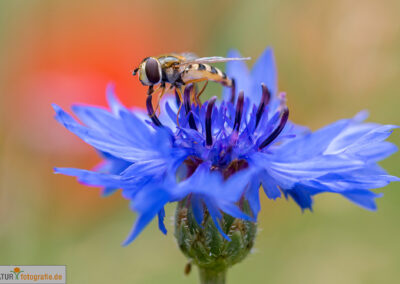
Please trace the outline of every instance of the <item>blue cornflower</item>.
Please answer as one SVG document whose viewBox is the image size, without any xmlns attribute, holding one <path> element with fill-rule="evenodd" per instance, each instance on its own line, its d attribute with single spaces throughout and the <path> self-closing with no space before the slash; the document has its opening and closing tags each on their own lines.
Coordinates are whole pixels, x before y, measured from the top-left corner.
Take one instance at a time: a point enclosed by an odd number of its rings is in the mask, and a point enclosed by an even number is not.
<svg viewBox="0 0 400 284">
<path fill-rule="evenodd" d="M 376 210 L 375 198 L 382 196 L 369 190 L 385 186 L 399 179 L 386 173 L 377 163 L 397 151 L 396 146 L 385 140 L 396 126 L 365 123 L 366 114 L 362 112 L 350 119 L 340 120 L 315 132 L 294 124 L 288 120 L 289 114 L 284 93 L 278 93 L 276 69 L 272 49 L 267 49 L 258 60 L 250 73 L 243 62 L 228 62 L 227 75 L 235 79 L 236 88 L 224 90 L 223 99 L 219 101 L 214 97 L 201 105 L 190 100 L 197 94 L 194 85 L 185 86 L 182 111 L 178 112 L 178 107 L 181 103 L 178 97 L 170 96 L 161 102 L 161 115 L 155 117 L 151 97 L 147 97 L 147 117 L 143 111 L 127 109 L 117 99 L 110 85 L 107 90 L 107 97 L 110 110 L 97 107 L 73 106 L 73 111 L 83 124 L 79 123 L 55 104 L 56 119 L 68 129 L 101 153 L 104 159 L 103 165 L 92 171 L 69 168 L 56 168 L 55 172 L 78 177 L 79 181 L 87 185 L 103 187 L 105 195 L 121 188 L 122 195 L 131 201 L 131 206 L 138 214 L 135 226 L 124 244 L 130 243 L 154 217 L 158 215 L 160 231 L 167 233 L 163 221 L 165 216 L 164 207 L 167 203 L 185 200 L 191 207 L 196 222 L 201 226 L 205 213 L 209 214 L 222 236 L 230 241 L 230 234 L 221 226 L 222 212 L 236 218 L 255 222 L 260 209 L 259 190 L 261 185 L 268 198 L 275 199 L 282 196 L 290 197 L 303 209 L 312 209 L 312 197 L 317 193 L 330 192 L 339 194 L 360 206 L 370 210 Z M 242 210 L 245 201 L 249 205 L 250 211 Z M 230 56 L 239 57 L 238 52 L 232 52 Z"/>
</svg>

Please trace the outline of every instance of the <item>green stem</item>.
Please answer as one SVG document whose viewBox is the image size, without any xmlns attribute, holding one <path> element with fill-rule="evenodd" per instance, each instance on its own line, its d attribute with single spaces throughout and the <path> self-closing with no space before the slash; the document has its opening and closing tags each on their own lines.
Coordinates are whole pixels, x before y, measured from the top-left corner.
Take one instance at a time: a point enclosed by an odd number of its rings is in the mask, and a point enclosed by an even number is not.
<svg viewBox="0 0 400 284">
<path fill-rule="evenodd" d="M 226 270 L 218 271 L 208 269 L 199 267 L 200 281 L 201 284 L 225 284 L 226 276 Z"/>
</svg>

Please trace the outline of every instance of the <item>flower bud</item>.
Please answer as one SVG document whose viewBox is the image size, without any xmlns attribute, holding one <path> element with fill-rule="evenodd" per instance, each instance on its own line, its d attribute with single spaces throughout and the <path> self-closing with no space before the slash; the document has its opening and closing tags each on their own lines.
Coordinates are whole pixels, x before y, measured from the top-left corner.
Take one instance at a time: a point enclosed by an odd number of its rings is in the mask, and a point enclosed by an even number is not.
<svg viewBox="0 0 400 284">
<path fill-rule="evenodd" d="M 204 211 L 203 221 L 200 225 L 196 222 L 190 201 L 186 198 L 179 202 L 176 210 L 175 221 L 175 234 L 179 247 L 185 256 L 194 264 L 198 266 L 200 270 L 208 270 L 216 272 L 224 272 L 233 265 L 241 261 L 247 256 L 254 244 L 257 227 L 256 223 L 235 218 L 221 212 L 223 217 L 219 220 L 222 229 L 231 240 L 225 239 L 218 230 L 207 210 Z M 250 208 L 246 200 L 240 204 L 244 213 L 250 214 Z"/>
</svg>

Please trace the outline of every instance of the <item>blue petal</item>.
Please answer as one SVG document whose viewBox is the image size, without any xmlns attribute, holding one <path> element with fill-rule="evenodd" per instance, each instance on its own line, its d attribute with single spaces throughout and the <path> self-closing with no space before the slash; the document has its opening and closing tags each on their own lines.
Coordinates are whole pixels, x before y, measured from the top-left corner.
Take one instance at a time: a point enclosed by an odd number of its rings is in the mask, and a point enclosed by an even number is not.
<svg viewBox="0 0 400 284">
<path fill-rule="evenodd" d="M 375 201 L 375 198 L 378 198 L 383 196 L 383 194 L 377 194 L 373 192 L 365 190 L 352 190 L 354 191 L 349 191 L 341 194 L 345 197 L 356 204 L 368 210 L 374 211 L 377 209 Z"/>
<path fill-rule="evenodd" d="M 277 185 L 272 178 L 268 175 L 266 171 L 264 171 L 263 174 L 260 174 L 262 186 L 263 188 L 265 193 L 269 199 L 273 199 L 274 200 L 279 197 L 281 197 L 281 193 Z"/>
<path fill-rule="evenodd" d="M 234 204 L 230 202 L 226 202 L 222 200 L 218 200 L 218 207 L 227 214 L 233 217 L 249 221 L 256 221 L 256 219 L 251 217 L 244 213 Z"/>
<path fill-rule="evenodd" d="M 122 244 L 124 246 L 126 246 L 136 239 L 136 238 L 141 232 L 150 222 L 155 216 L 158 212 L 149 211 L 151 212 L 146 212 L 138 216 L 138 217 L 131 232 Z"/>
<path fill-rule="evenodd" d="M 250 182 L 248 189 L 246 192 L 246 198 L 249 203 L 250 208 L 252 211 L 254 217 L 257 218 L 259 212 L 261 208 L 259 197 L 260 182 L 258 178 L 254 177 Z"/>
<path fill-rule="evenodd" d="M 261 97 L 261 83 L 264 83 L 269 89 L 272 95 L 276 96 L 278 92 L 277 71 L 273 51 L 269 46 L 262 54 L 258 59 L 254 65 L 251 72 L 252 82 L 252 86 L 251 93 L 247 95 L 251 98 L 252 103 L 259 104 Z"/>
<path fill-rule="evenodd" d="M 299 161 L 303 161 L 308 158 L 323 154 L 330 144 L 334 138 L 342 132 L 351 122 L 350 120 L 340 120 L 323 128 L 317 131 L 290 141 L 275 151 L 274 155 L 275 154 L 278 160 L 283 160 L 293 162 Z"/>
<path fill-rule="evenodd" d="M 110 83 L 107 86 L 106 91 L 106 95 L 107 101 L 114 115 L 118 114 L 120 110 L 125 109 L 125 108 L 117 98 L 114 91 L 115 87 L 114 84 Z"/>
<path fill-rule="evenodd" d="M 152 141 L 148 139 L 151 139 L 153 135 L 148 126 L 140 119 L 131 112 L 130 112 L 122 110 L 118 113 L 121 117 L 121 121 L 125 128 L 125 134 L 131 133 L 135 138 L 134 142 L 138 144 L 143 143 L 141 144 L 147 145 Z"/>
<path fill-rule="evenodd" d="M 163 207 L 158 213 L 158 225 L 160 230 L 163 234 L 167 234 L 167 230 L 164 223 L 165 214 L 165 210 Z"/>
<path fill-rule="evenodd" d="M 73 105 L 72 108 L 73 111 L 84 124 L 94 129 L 97 129 L 101 131 L 105 130 L 110 129 L 117 123 L 118 123 L 118 119 L 111 114 L 110 112 L 105 109 L 98 107 L 82 105 Z M 125 135 L 127 133 L 122 133 Z"/>
<path fill-rule="evenodd" d="M 235 79 L 236 89 L 236 99 L 239 92 L 243 90 L 246 96 L 250 96 L 251 88 L 251 83 L 248 69 L 246 63 L 243 61 L 229 61 L 226 65 L 226 74 L 231 78 Z M 231 96 L 231 88 L 224 88 L 223 93 L 223 98 L 228 101 L 230 100 Z M 241 57 L 240 53 L 236 50 L 232 50 L 228 52 L 227 57 Z"/>
<path fill-rule="evenodd" d="M 109 135 L 105 135 L 101 132 L 94 129 L 90 129 L 79 124 L 68 114 L 54 104 L 53 106 L 56 112 L 56 119 L 68 129 L 87 143 L 91 145 L 100 151 L 109 153 L 114 156 L 125 160 L 133 162 L 137 161 L 139 157 L 145 154 L 145 149 L 135 147 L 125 141 L 119 139 L 115 137 Z"/>
<path fill-rule="evenodd" d="M 120 176 L 101 173 L 80 169 L 69 168 L 54 168 L 54 172 L 58 174 L 62 174 L 77 177 L 78 181 L 84 184 L 94 186 L 106 187 L 119 188 L 124 185 L 123 181 L 122 181 Z"/>
<path fill-rule="evenodd" d="M 398 150 L 397 146 L 389 142 L 381 142 L 381 143 L 370 145 L 366 147 L 361 151 L 356 154 L 361 158 L 370 162 L 377 162 L 382 160 L 390 156 L 396 152 L 398 151 Z"/>
<path fill-rule="evenodd" d="M 206 198 L 205 201 L 207 208 L 214 223 L 216 227 L 221 234 L 226 240 L 231 241 L 231 240 L 225 233 L 222 229 L 219 223 L 219 221 L 222 217 L 220 213 L 213 203 L 208 200 Z"/>
<path fill-rule="evenodd" d="M 357 169 L 366 165 L 361 161 L 340 156 L 330 155 L 317 155 L 311 159 L 307 159 L 302 162 L 293 162 L 289 161 L 284 163 L 282 162 L 271 162 L 271 156 L 264 153 L 255 153 L 249 158 L 254 166 L 267 171 L 269 176 L 270 176 L 274 179 L 276 184 L 281 187 L 286 189 L 291 188 L 297 183 L 303 180 L 308 180 L 322 176 L 332 172 L 345 172 L 351 170 Z"/>
<path fill-rule="evenodd" d="M 245 169 L 236 173 L 227 179 L 223 184 L 222 188 L 219 192 L 218 197 L 222 200 L 226 200 L 232 202 L 237 202 L 242 196 L 251 180 L 254 173 L 253 169 Z"/>
<path fill-rule="evenodd" d="M 293 198 L 293 199 L 301 208 L 303 210 L 307 209 L 312 210 L 312 206 L 313 202 L 311 195 L 305 190 L 303 188 L 301 185 L 297 185 L 294 189 L 284 191 L 286 196 L 288 195 Z"/>
<path fill-rule="evenodd" d="M 201 227 L 201 225 L 203 221 L 204 214 L 203 205 L 201 199 L 196 195 L 192 195 L 191 199 L 191 203 L 194 217 L 198 225 Z"/>
<path fill-rule="evenodd" d="M 385 125 L 376 128 L 370 131 L 366 134 L 360 137 L 353 143 L 347 147 L 345 148 L 345 152 L 348 153 L 353 153 L 364 152 L 366 149 L 368 152 L 368 148 L 373 147 L 377 144 L 383 141 L 390 136 L 394 128 L 397 128 L 397 126 L 389 125 Z"/>
<path fill-rule="evenodd" d="M 109 187 L 105 187 L 102 191 L 101 195 L 104 197 L 107 197 L 113 194 L 117 191 L 119 190 L 119 188 Z"/>
<path fill-rule="evenodd" d="M 160 211 L 169 200 L 170 196 L 166 191 L 159 188 L 146 188 L 146 190 L 142 190 L 137 194 L 132 202 L 132 208 L 139 214 L 134 226 L 131 232 L 127 238 L 122 245 L 125 246 L 132 242 L 141 232 L 148 224 Z"/>
</svg>

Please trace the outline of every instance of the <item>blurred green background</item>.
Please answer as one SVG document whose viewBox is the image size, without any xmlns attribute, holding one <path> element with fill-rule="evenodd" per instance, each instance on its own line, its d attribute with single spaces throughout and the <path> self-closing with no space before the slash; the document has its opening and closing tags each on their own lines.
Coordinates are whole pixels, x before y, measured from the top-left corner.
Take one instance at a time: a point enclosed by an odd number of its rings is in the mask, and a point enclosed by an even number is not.
<svg viewBox="0 0 400 284">
<path fill-rule="evenodd" d="M 107 81 L 114 81 L 121 100 L 128 105 L 144 106 L 145 90 L 130 72 L 145 56 L 174 51 L 192 51 L 202 56 L 223 55 L 232 47 L 255 60 L 268 44 L 274 48 L 279 74 L 279 89 L 287 92 L 292 120 L 315 129 L 341 118 L 350 117 L 362 109 L 370 110 L 370 122 L 400 124 L 400 2 L 396 0 L 349 0 L 327 1 L 312 0 L 232 1 L 26 1 L 0 1 L 0 264 L 31 265 L 67 264 L 68 283 L 197 283 L 197 270 L 187 277 L 183 275 L 185 259 L 176 246 L 171 221 L 167 221 L 168 235 L 163 237 L 153 222 L 132 245 L 124 248 L 119 245 L 130 230 L 135 217 L 128 207 L 128 202 L 117 195 L 101 199 L 98 189 L 79 185 L 74 178 L 51 174 L 54 166 L 92 168 L 99 160 L 94 151 L 55 122 L 50 104 L 54 102 L 66 108 L 75 102 L 105 105 L 104 92 Z M 260 230 L 254 251 L 246 260 L 229 271 L 227 283 L 395 283 L 400 277 L 400 184 L 392 184 L 384 189 L 385 196 L 378 200 L 378 212 L 368 212 L 337 196 L 326 194 L 316 197 L 314 211 L 303 213 L 293 201 L 278 200 L 274 202 L 262 196 L 262 210 L 259 220 Z M 398 152 L 382 164 L 391 174 L 400 176 L 400 156 Z M 400 132 L 396 131 L 389 140 L 400 145 Z M 221 90 L 214 85 L 208 89 L 208 96 Z M 168 206 L 166 216 L 173 216 L 173 206 Z"/>
</svg>

